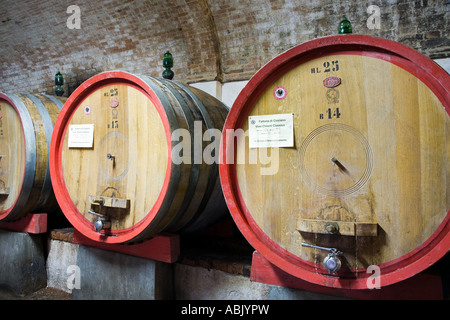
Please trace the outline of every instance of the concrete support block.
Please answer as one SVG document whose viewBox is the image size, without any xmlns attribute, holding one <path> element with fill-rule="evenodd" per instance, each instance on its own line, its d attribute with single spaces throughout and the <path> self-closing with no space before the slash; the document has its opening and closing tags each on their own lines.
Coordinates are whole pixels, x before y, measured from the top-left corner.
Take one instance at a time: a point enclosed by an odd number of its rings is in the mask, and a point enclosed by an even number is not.
<svg viewBox="0 0 450 320">
<path fill-rule="evenodd" d="M 324 294 L 312 292 L 301 290 L 287 288 L 273 285 L 269 285 L 269 292 L 267 298 L 269 300 L 352 300 L 346 297 L 340 296 L 335 296 Z"/>
<path fill-rule="evenodd" d="M 16 294 L 23 295 L 33 292 L 45 287 L 47 283 L 47 278 L 45 264 L 45 256 L 42 235 L 34 235 L 26 233 L 14 232 L 0 230 L 0 286 L 4 286 L 11 290 Z"/>
<path fill-rule="evenodd" d="M 222 271 L 215 270 L 178 264 L 175 264 L 175 268 L 174 285 L 176 294 L 175 299 L 180 300 L 263 300 L 267 298 L 269 287 L 268 285 L 249 281 L 249 278 L 241 275 L 234 275 L 226 273 Z"/>
<path fill-rule="evenodd" d="M 72 293 L 72 299 L 77 300 L 85 300 L 89 299 L 104 300 L 118 300 L 135 299 L 148 300 L 173 299 L 172 265 L 165 263 L 126 255 L 84 246 L 80 246 L 78 250 L 77 260 L 76 264 L 78 268 L 80 277 L 78 285 L 79 289 L 75 287 Z"/>
<path fill-rule="evenodd" d="M 255 282 L 250 281 L 249 277 L 231 274 L 221 271 L 185 265 L 175 264 L 175 274 L 174 279 L 175 295 L 175 299 L 180 300 L 313 300 L 348 299 L 344 297 L 337 297 L 329 295 L 288 288 Z"/>
<path fill-rule="evenodd" d="M 72 294 L 73 285 L 74 281 L 73 276 L 75 271 L 73 266 L 76 266 L 79 245 L 68 242 L 56 240 L 51 240 L 49 243 L 49 251 L 47 259 L 47 286 L 53 288 L 67 292 Z"/>
</svg>

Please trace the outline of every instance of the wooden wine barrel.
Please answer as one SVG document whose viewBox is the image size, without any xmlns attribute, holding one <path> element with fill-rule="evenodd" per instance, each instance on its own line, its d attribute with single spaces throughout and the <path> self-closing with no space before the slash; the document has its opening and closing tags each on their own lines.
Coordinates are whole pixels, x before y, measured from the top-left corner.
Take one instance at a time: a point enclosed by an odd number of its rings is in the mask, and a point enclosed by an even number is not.
<svg viewBox="0 0 450 320">
<path fill-rule="evenodd" d="M 160 232 L 193 232 L 214 222 L 228 212 L 220 187 L 217 162 L 220 132 L 229 109 L 218 100 L 200 90 L 172 81 L 118 71 L 100 73 L 86 81 L 70 96 L 57 120 L 51 145 L 50 160 L 52 182 L 58 202 L 65 216 L 76 229 L 91 240 L 107 243 L 135 243 L 151 237 Z"/>
<path fill-rule="evenodd" d="M 54 124 L 65 99 L 46 95 L 16 94 L 10 94 L 0 93 L 0 221 L 12 221 L 21 218 L 30 213 L 38 211 L 42 213 L 52 213 L 58 209 L 51 185 L 48 156 L 53 128 Z"/>
<path fill-rule="evenodd" d="M 431 60 L 415 51 L 395 42 L 361 35 L 343 35 L 317 39 L 295 47 L 276 57 L 255 74 L 237 98 L 225 122 L 222 138 L 219 170 L 226 202 L 239 229 L 256 250 L 274 265 L 294 276 L 322 286 L 350 289 L 368 289 L 368 282 L 380 280 L 381 286 L 392 284 L 417 274 L 434 263 L 450 250 L 449 184 L 450 178 L 450 76 Z M 327 260 L 330 253 L 333 260 Z"/>
</svg>

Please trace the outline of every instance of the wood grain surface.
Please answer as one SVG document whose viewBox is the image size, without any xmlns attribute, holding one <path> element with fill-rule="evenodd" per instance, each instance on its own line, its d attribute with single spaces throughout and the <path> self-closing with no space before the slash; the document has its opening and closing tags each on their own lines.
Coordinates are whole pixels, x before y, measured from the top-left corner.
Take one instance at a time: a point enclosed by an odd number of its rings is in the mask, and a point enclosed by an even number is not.
<svg viewBox="0 0 450 320">
<path fill-rule="evenodd" d="M 387 61 L 368 56 L 339 54 L 313 59 L 291 70 L 272 83 L 259 98 L 247 116 L 294 113 L 294 147 L 265 150 L 275 160 L 278 151 L 278 171 L 272 175 L 260 175 L 261 168 L 269 167 L 259 159 L 257 164 L 236 164 L 237 182 L 248 213 L 267 236 L 287 251 L 319 266 L 329 252 L 302 247 L 301 242 L 336 248 L 344 253 L 345 268 L 356 269 L 381 264 L 398 258 L 414 250 L 433 234 L 446 216 L 450 205 L 448 186 L 450 172 L 449 155 L 449 117 L 436 95 L 416 76 Z M 249 158 L 248 138 L 237 146 L 237 157 Z M 331 76 L 339 77 L 341 84 L 332 88 L 325 87 L 322 81 Z M 325 228 L 328 222 L 336 222 L 342 229 L 340 233 L 329 233 Z M 281 100 L 274 97 L 277 87 L 285 87 L 286 97 Z M 243 130 L 248 130 L 248 122 L 244 120 Z"/>
</svg>

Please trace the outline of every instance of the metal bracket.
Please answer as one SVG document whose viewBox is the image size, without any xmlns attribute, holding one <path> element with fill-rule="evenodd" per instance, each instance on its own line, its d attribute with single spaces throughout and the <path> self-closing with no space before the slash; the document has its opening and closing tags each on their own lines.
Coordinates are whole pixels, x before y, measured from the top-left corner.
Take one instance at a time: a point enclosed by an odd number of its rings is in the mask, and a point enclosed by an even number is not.
<svg viewBox="0 0 450 320">
<path fill-rule="evenodd" d="M 123 209 L 127 209 L 127 211 L 130 207 L 130 200 L 128 199 L 114 198 L 110 197 L 98 196 L 89 195 L 89 202 L 93 205 L 97 205 L 112 208 Z"/>
</svg>

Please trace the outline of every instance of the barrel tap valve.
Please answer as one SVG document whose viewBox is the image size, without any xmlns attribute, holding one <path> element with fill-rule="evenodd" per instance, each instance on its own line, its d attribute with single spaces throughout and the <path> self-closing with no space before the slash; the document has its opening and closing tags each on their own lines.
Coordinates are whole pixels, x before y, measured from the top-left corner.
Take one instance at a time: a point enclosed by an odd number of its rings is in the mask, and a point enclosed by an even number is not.
<svg viewBox="0 0 450 320">
<path fill-rule="evenodd" d="M 328 272 L 330 274 L 334 274 L 340 269 L 342 264 L 340 258 L 339 260 L 338 255 L 342 255 L 344 253 L 339 251 L 335 248 L 330 248 L 317 246 L 302 242 L 302 246 L 307 247 L 324 250 L 329 252 L 329 254 L 325 258 L 323 262 L 323 264 L 325 268 Z"/>
<path fill-rule="evenodd" d="M 110 229 L 111 227 L 111 222 L 109 218 L 109 217 L 100 214 L 90 210 L 88 210 L 88 213 L 98 216 L 98 218 L 94 224 L 94 228 L 96 231 L 96 232 L 100 233 L 101 230 L 106 229 Z"/>
</svg>

